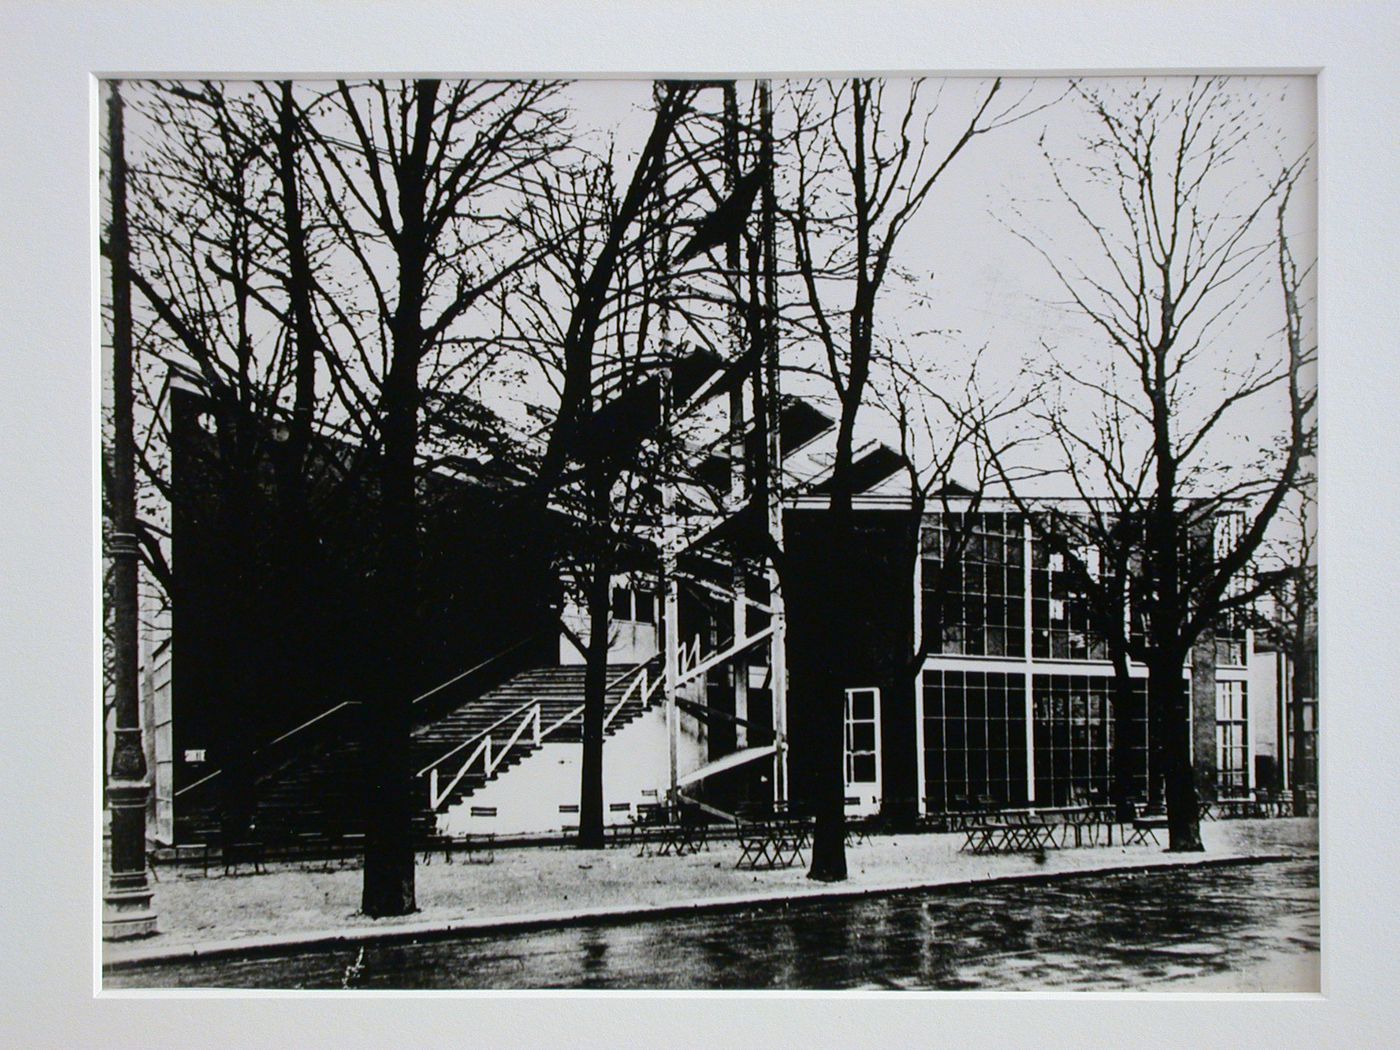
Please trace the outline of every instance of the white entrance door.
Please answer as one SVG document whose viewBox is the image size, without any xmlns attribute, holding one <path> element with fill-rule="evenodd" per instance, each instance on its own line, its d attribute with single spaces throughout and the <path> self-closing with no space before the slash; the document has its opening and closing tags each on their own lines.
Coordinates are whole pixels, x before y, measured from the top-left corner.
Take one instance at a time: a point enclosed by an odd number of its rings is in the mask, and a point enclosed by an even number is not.
<svg viewBox="0 0 1400 1050">
<path fill-rule="evenodd" d="M 878 811 L 881 797 L 880 747 L 880 690 L 874 687 L 846 689 L 844 738 L 845 810 L 849 816 L 871 815 Z"/>
</svg>

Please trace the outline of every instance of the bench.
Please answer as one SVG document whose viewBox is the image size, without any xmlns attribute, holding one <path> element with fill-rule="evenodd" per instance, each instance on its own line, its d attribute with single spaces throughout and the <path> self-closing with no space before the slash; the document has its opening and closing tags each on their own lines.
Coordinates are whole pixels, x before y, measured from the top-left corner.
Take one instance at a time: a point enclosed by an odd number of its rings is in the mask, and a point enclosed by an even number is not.
<svg viewBox="0 0 1400 1050">
<path fill-rule="evenodd" d="M 608 821 L 605 827 L 605 832 L 609 834 L 614 844 L 625 844 L 630 842 L 633 829 L 633 824 L 631 816 L 631 803 L 624 802 L 608 804 Z"/>
<path fill-rule="evenodd" d="M 254 874 L 263 874 L 266 870 L 264 863 L 265 853 L 263 843 L 258 840 L 246 840 L 226 844 L 222 850 L 223 871 L 226 876 L 236 872 L 240 864 L 252 864 Z"/>
<path fill-rule="evenodd" d="M 636 805 L 636 812 L 632 817 L 630 840 L 638 845 L 638 856 L 647 855 L 651 846 L 661 841 L 668 824 L 668 816 L 665 808 L 660 802 L 643 802 Z"/>
</svg>

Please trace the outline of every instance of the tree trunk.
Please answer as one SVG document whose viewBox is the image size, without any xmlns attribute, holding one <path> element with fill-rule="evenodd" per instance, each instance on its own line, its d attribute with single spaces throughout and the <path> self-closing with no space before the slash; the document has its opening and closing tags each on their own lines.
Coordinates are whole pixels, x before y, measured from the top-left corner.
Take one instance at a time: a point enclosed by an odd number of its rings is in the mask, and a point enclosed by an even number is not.
<svg viewBox="0 0 1400 1050">
<path fill-rule="evenodd" d="M 585 678 L 579 820 L 577 846 L 581 849 L 604 849 L 603 746 L 608 667 L 608 643 L 611 577 L 607 559 L 600 557 L 592 572 L 587 595 L 590 629 Z"/>
<path fill-rule="evenodd" d="M 1188 695 L 1182 676 L 1183 658 L 1169 652 L 1150 666 L 1149 703 L 1153 711 L 1161 711 L 1161 745 L 1170 852 L 1202 852 L 1204 848 L 1200 835 L 1199 800 L 1191 758 L 1191 724 Z"/>
<path fill-rule="evenodd" d="M 1135 793 L 1133 763 L 1136 739 L 1139 728 L 1135 719 L 1137 699 L 1134 694 L 1133 683 L 1129 673 L 1129 661 L 1125 654 L 1114 652 L 1113 717 L 1114 742 L 1111 757 L 1113 765 L 1111 798 L 1120 819 L 1131 812 L 1131 801 Z"/>
<path fill-rule="evenodd" d="M 220 445 L 229 458 L 219 463 L 217 476 L 221 478 L 221 529 L 226 593 L 224 611 L 235 630 L 221 644 L 218 691 L 213 699 L 219 707 L 223 769 L 220 779 L 220 835 L 224 848 L 252 839 L 258 798 L 253 754 L 260 732 L 271 712 L 259 688 L 258 668 L 265 655 L 257 597 L 261 567 L 257 562 L 252 536 L 254 521 L 249 485 L 256 476 L 256 468 L 242 456 L 247 444 L 238 431 L 248 429 L 253 421 L 240 419 L 230 427 L 235 431 L 234 439 Z M 247 647 L 234 649 L 228 643 L 230 637 Z"/>
<path fill-rule="evenodd" d="M 297 113 L 293 102 L 291 81 L 283 81 L 280 85 L 276 141 L 278 178 L 283 210 L 283 232 L 286 240 L 287 270 L 285 281 L 290 318 L 289 331 L 294 343 L 294 390 L 292 424 L 287 442 L 287 455 L 294 480 L 300 480 L 304 457 L 310 442 L 315 399 L 315 371 L 320 342 L 312 305 L 313 277 L 309 261 L 297 179 L 298 161 Z"/>
<path fill-rule="evenodd" d="M 373 917 L 409 914 L 416 910 L 409 749 L 412 685 L 407 670 L 415 666 L 415 621 L 416 536 L 417 354 L 406 344 L 413 337 L 401 329 L 396 334 L 395 356 L 385 383 L 382 422 L 383 446 L 379 463 L 380 553 L 375 590 L 379 625 L 373 695 L 366 697 L 366 732 L 363 749 L 368 796 L 362 910 Z"/>
<path fill-rule="evenodd" d="M 814 777 L 812 799 L 815 824 L 812 842 L 812 860 L 807 877 L 820 881 L 844 881 L 848 873 L 845 853 L 843 743 L 845 698 L 843 680 L 836 666 L 831 666 L 821 677 L 821 685 L 814 705 L 814 758 L 819 773 Z"/>
<path fill-rule="evenodd" d="M 414 84 L 415 124 L 410 148 L 403 153 L 396 173 L 400 227 L 396 247 L 398 277 L 397 300 L 389 324 L 393 353 L 381 389 L 380 452 L 378 464 L 380 546 L 375 589 L 380 623 L 375 696 L 368 697 L 367 735 L 363 748 L 367 776 L 368 800 L 362 910 L 370 916 L 402 915 L 416 911 L 410 743 L 413 685 L 407 671 L 417 666 L 417 489 L 416 462 L 420 400 L 418 366 L 426 349 L 423 313 L 432 238 L 426 220 L 430 138 L 438 81 L 426 80 Z"/>
</svg>

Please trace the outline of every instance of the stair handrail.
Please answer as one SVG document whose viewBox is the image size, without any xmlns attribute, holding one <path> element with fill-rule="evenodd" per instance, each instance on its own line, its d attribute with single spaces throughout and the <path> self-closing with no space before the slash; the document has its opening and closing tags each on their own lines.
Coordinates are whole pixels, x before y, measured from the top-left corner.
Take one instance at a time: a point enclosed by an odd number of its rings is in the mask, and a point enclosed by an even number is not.
<svg viewBox="0 0 1400 1050">
<path fill-rule="evenodd" d="M 360 701 L 342 701 L 276 737 L 251 752 L 250 758 L 256 757 L 285 740 L 306 730 L 312 726 L 346 708 L 359 705 Z M 222 767 L 211 772 L 198 780 L 175 791 L 171 797 L 179 797 L 218 777 L 224 771 Z"/>
<path fill-rule="evenodd" d="M 700 662 L 701 644 L 701 637 L 697 634 L 692 639 L 690 643 L 682 643 L 678 652 L 678 673 L 684 675 L 693 667 Z"/>
<path fill-rule="evenodd" d="M 546 728 L 541 728 L 542 702 L 531 698 L 418 771 L 415 776 L 428 775 L 430 808 L 436 810 L 451 794 L 479 757 L 485 756 L 483 772 L 488 778 L 504 760 L 528 728 L 533 727 L 533 742 L 537 746 L 551 733 L 583 712 L 585 705 L 579 705 Z M 603 723 L 605 730 L 623 705 L 641 688 L 643 707 L 662 680 L 649 681 L 647 664 L 643 663 L 626 672 L 608 686 L 609 692 L 631 678 L 621 700 L 614 707 Z M 458 769 L 445 789 L 439 792 L 439 766 L 456 754 L 473 744 L 477 745 Z M 491 733 L 522 712 L 526 712 L 504 744 L 496 749 Z"/>
<path fill-rule="evenodd" d="M 527 729 L 533 724 L 538 734 L 540 704 L 536 702 L 528 705 L 529 709 L 504 743 L 498 747 L 494 746 L 490 730 L 484 731 L 487 735 L 466 759 L 443 791 L 438 791 L 439 776 L 436 766 L 431 767 L 429 777 L 429 801 L 431 810 L 436 811 L 466 775 L 476 760 L 484 754 L 483 775 L 488 779 L 506 758 Z"/>
<path fill-rule="evenodd" d="M 580 704 L 552 723 L 540 733 L 540 738 L 542 739 L 550 735 L 558 729 L 583 713 L 586 705 Z"/>
<path fill-rule="evenodd" d="M 479 662 L 475 665 L 432 688 L 412 700 L 410 706 L 417 704 L 528 644 L 537 640 L 542 632 L 535 632 Z M 360 705 L 360 700 L 341 701 L 251 751 L 248 759 L 255 759 L 273 747 L 306 731 L 314 725 L 347 708 Z M 172 798 L 178 798 L 213 780 L 224 772 L 224 767 L 220 767 L 201 778 L 173 792 Z"/>
<path fill-rule="evenodd" d="M 430 810 L 436 811 L 444 800 L 449 797 L 457 785 L 466 774 L 473 762 L 485 751 L 489 757 L 492 742 L 491 737 L 487 735 L 462 765 L 446 788 L 442 793 L 438 793 L 438 772 L 435 766 L 431 768 L 429 778 L 429 800 Z"/>
<path fill-rule="evenodd" d="M 649 704 L 652 697 L 663 684 L 665 680 L 664 675 L 660 675 L 652 681 L 642 697 L 641 706 L 645 709 Z"/>
<path fill-rule="evenodd" d="M 580 704 L 552 723 L 539 734 L 541 739 L 551 734 L 561 727 L 579 716 L 584 712 L 586 705 Z M 607 683 L 605 693 L 618 688 L 621 684 L 634 676 L 640 677 L 646 673 L 648 663 L 644 662 L 618 676 L 614 681 Z M 610 719 L 604 723 L 605 728 Z"/>
<path fill-rule="evenodd" d="M 540 706 L 537 702 L 521 721 L 502 747 L 495 752 L 494 758 L 489 755 L 484 768 L 485 774 L 489 777 L 506 757 L 514 746 L 519 740 L 525 729 L 533 723 L 537 724 L 539 707 Z"/>
<path fill-rule="evenodd" d="M 695 660 L 678 674 L 677 685 L 685 685 L 717 666 L 748 650 L 774 633 L 777 625 L 771 623 L 751 634 L 722 643 L 711 653 L 700 659 L 698 651 L 698 636 L 696 640 L 697 651 Z"/>
<path fill-rule="evenodd" d="M 510 713 L 482 731 L 487 736 L 467 757 L 443 792 L 438 791 L 438 772 L 436 764 L 428 768 L 428 807 L 434 811 L 448 799 L 479 757 L 487 756 L 482 765 L 482 776 L 489 778 L 503 762 L 528 728 L 535 727 L 535 744 L 539 744 L 539 700 L 515 708 L 511 715 L 525 710 L 525 715 L 503 745 L 495 746 L 491 732 L 510 717 Z"/>
<path fill-rule="evenodd" d="M 508 647 L 490 656 L 471 667 L 423 693 L 411 701 L 411 705 L 415 705 L 499 660 L 528 644 L 537 640 L 542 632 L 535 632 Z"/>
<path fill-rule="evenodd" d="M 531 699 L 506 714 L 502 716 L 490 725 L 437 758 L 414 774 L 417 778 L 422 776 L 465 748 L 470 746 L 504 723 L 530 707 L 538 704 L 539 700 Z"/>
<path fill-rule="evenodd" d="M 617 703 L 610 709 L 603 722 L 605 732 L 622 708 L 640 688 L 645 695 L 648 679 L 648 674 L 644 664 L 640 673 L 628 686 Z"/>
</svg>

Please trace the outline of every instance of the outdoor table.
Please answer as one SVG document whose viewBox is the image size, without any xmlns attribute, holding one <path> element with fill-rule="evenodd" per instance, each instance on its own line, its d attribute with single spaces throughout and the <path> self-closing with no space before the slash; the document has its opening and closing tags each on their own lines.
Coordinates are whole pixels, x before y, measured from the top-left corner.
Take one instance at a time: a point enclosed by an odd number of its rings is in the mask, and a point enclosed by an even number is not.
<svg viewBox="0 0 1400 1050">
<path fill-rule="evenodd" d="M 1066 806 L 1044 807 L 1036 811 L 1044 822 L 1060 830 L 1059 848 L 1067 848 L 1071 833 L 1074 837 L 1076 849 L 1084 845 L 1084 830 L 1089 828 L 1091 845 L 1097 840 L 1094 831 L 1097 825 L 1094 821 L 1095 813 L 1094 807 L 1086 805 L 1068 805 Z"/>
<path fill-rule="evenodd" d="M 662 804 L 643 804 L 638 806 L 638 813 L 633 832 L 640 844 L 638 856 L 648 855 L 650 845 L 655 845 L 657 856 L 681 856 L 688 852 L 697 852 L 707 844 L 707 826 L 697 813 L 685 808 L 670 807 Z"/>
<path fill-rule="evenodd" d="M 1000 810 L 993 818 L 970 824 L 962 829 L 965 837 L 961 852 L 986 853 L 1042 850 L 1048 848 L 1067 848 L 1072 835 L 1075 847 L 1098 844 L 1098 829 L 1101 824 L 1106 831 L 1106 844 L 1112 846 L 1115 817 L 1112 806 L 1100 805 L 1070 805 L 1063 806 L 1014 808 Z"/>
<path fill-rule="evenodd" d="M 770 838 L 766 827 L 760 822 L 746 821 L 736 818 L 736 840 L 740 847 L 740 855 L 734 867 L 755 869 L 761 866 L 772 867 L 768 851 Z"/>
<path fill-rule="evenodd" d="M 1001 815 L 1006 819 L 1008 831 L 1006 836 L 1011 849 L 1038 850 L 1050 847 L 1060 848 L 1054 838 L 1054 810 L 1035 808 L 1015 808 L 1001 811 Z"/>
<path fill-rule="evenodd" d="M 212 844 L 208 842 L 194 843 L 178 844 L 173 846 L 173 862 L 178 865 L 187 859 L 196 859 L 200 861 L 203 876 L 208 877 L 212 848 Z"/>
<path fill-rule="evenodd" d="M 1064 807 L 1060 810 L 1066 817 L 1065 839 L 1072 829 L 1077 847 L 1083 845 L 1086 830 L 1090 846 L 1098 846 L 1098 829 L 1103 826 L 1107 846 L 1113 845 L 1113 828 L 1116 821 L 1115 808 L 1110 804 L 1090 804 L 1077 806 Z"/>
<path fill-rule="evenodd" d="M 786 813 L 776 813 L 770 816 L 755 818 L 736 817 L 736 835 L 741 851 L 735 867 L 746 867 L 751 869 L 785 867 L 806 862 L 802 852 L 809 847 L 812 824 L 811 819 Z"/>
<path fill-rule="evenodd" d="M 1053 838 L 1054 826 L 1046 821 L 1039 811 L 1031 809 L 1009 809 L 998 811 L 997 818 L 970 825 L 964 829 L 965 841 L 959 851 L 969 851 L 976 854 L 1033 850 L 1042 850 L 1056 845 Z"/>
<path fill-rule="evenodd" d="M 958 851 L 976 854 L 992 852 L 998 852 L 996 835 L 1004 829 L 1001 825 L 981 824 L 969 824 L 962 829 L 966 839 Z"/>
<path fill-rule="evenodd" d="M 668 820 L 665 824 L 660 825 L 657 835 L 659 845 L 657 856 L 675 855 L 679 856 L 684 854 L 689 844 L 689 840 L 686 828 L 678 822 Z"/>
<path fill-rule="evenodd" d="M 663 855 L 672 850 L 677 855 L 683 855 L 687 852 L 696 852 L 706 847 L 708 829 L 698 810 L 683 806 L 673 813 L 671 819 L 662 831 L 662 847 L 659 852 Z"/>
<path fill-rule="evenodd" d="M 639 846 L 637 857 L 647 855 L 650 845 L 661 838 L 669 822 L 665 808 L 659 803 L 640 803 L 633 817 L 632 838 Z"/>
</svg>

